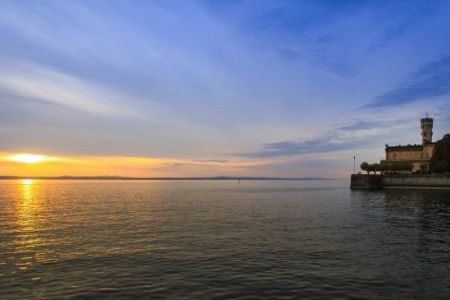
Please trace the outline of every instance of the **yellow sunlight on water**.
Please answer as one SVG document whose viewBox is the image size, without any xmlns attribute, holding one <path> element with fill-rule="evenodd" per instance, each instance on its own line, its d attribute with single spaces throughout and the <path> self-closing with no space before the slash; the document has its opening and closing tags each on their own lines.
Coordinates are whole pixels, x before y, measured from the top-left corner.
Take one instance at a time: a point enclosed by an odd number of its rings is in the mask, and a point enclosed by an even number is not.
<svg viewBox="0 0 450 300">
<path fill-rule="evenodd" d="M 51 157 L 43 155 L 34 154 L 26 153 L 20 153 L 22 154 L 17 154 L 9 156 L 8 159 L 12 161 L 28 164 L 39 163 L 57 159 L 55 157 Z"/>
<path fill-rule="evenodd" d="M 31 255 L 42 242 L 42 240 L 39 235 L 39 223 L 38 219 L 40 207 L 37 186 L 33 184 L 35 181 L 31 179 L 24 179 L 18 182 L 19 194 L 17 213 L 17 218 L 18 234 L 17 241 L 15 245 L 15 252 L 20 254 L 20 259 L 16 261 L 17 270 L 26 270 L 32 267 L 36 259 L 36 255 Z"/>
</svg>

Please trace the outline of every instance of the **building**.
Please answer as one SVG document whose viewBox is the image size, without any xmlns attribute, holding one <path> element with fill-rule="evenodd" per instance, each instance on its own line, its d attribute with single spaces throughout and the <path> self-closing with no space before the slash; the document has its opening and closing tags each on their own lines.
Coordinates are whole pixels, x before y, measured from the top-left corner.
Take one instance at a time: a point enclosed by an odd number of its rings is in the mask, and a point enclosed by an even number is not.
<svg viewBox="0 0 450 300">
<path fill-rule="evenodd" d="M 382 162 L 390 163 L 395 162 L 409 162 L 413 164 L 413 172 L 428 172 L 430 168 L 429 162 L 432 156 L 435 144 L 432 140 L 433 130 L 433 119 L 428 117 L 421 119 L 422 140 L 422 144 L 418 145 L 406 145 L 392 146 L 386 145 L 385 151 L 386 153 L 386 158 Z"/>
</svg>

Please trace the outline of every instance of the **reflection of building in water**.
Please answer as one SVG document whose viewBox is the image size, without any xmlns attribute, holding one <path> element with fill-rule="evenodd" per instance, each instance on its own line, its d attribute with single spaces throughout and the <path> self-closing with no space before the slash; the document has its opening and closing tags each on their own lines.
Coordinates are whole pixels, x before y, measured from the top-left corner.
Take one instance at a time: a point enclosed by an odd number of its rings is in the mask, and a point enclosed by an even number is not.
<svg viewBox="0 0 450 300">
<path fill-rule="evenodd" d="M 429 162 L 431 158 L 435 144 L 432 140 L 433 119 L 428 117 L 421 119 L 422 139 L 422 144 L 418 145 L 404 145 L 392 146 L 386 145 L 385 151 L 386 153 L 386 159 L 381 161 L 386 163 L 397 162 L 409 162 L 413 164 L 413 172 L 418 171 L 428 172 L 430 167 Z"/>
</svg>

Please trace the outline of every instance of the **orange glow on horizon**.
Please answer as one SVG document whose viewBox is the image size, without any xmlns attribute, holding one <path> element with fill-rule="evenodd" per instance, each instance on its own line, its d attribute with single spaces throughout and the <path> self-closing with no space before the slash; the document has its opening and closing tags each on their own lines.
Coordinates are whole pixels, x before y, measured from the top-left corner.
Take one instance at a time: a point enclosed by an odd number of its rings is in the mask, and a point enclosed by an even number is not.
<svg viewBox="0 0 450 300">
<path fill-rule="evenodd" d="M 26 153 L 19 153 L 21 154 L 17 154 L 9 156 L 7 158 L 12 161 L 26 164 L 30 164 L 46 162 L 48 161 L 55 160 L 56 158 L 43 155 Z"/>
<path fill-rule="evenodd" d="M 173 177 L 218 176 L 222 175 L 229 176 L 247 175 L 254 172 L 253 167 L 266 165 L 274 162 L 276 160 L 266 159 L 252 159 L 250 160 L 238 158 L 217 159 L 197 158 L 155 157 L 123 156 L 98 156 L 80 155 L 82 156 L 49 155 L 25 153 L 16 153 L 0 152 L 0 176 L 23 176 L 24 178 L 46 176 L 52 177 L 65 176 L 118 176 L 141 177 Z M 23 185 L 32 184 L 32 182 L 23 180 Z M 278 163 L 286 159 L 276 159 Z"/>
</svg>

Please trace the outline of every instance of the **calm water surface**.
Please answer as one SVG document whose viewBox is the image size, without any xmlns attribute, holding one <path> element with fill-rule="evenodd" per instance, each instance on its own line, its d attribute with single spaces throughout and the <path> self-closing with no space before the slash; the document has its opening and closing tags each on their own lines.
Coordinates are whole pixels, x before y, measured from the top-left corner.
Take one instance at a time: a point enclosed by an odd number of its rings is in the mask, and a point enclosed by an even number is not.
<svg viewBox="0 0 450 300">
<path fill-rule="evenodd" d="M 299 181 L 295 182 L 259 181 L 242 181 L 240 185 L 232 181 L 0 181 L 0 299 L 50 298 L 87 298 L 246 299 L 340 298 L 345 299 L 445 299 L 450 297 L 450 191 L 395 190 L 374 192 L 350 191 L 347 181 Z"/>
</svg>

